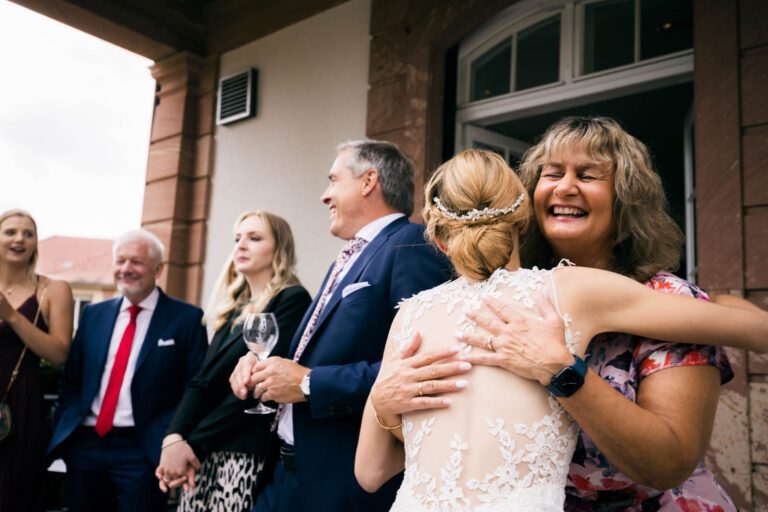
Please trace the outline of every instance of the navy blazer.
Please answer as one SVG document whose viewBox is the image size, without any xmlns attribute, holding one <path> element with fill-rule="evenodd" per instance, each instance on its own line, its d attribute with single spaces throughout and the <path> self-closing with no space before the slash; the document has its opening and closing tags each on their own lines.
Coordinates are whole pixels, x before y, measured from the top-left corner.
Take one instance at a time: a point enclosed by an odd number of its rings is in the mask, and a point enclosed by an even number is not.
<svg viewBox="0 0 768 512">
<path fill-rule="evenodd" d="M 354 475 L 354 460 L 364 405 L 377 374 L 391 323 L 401 300 L 445 282 L 452 277 L 452 268 L 447 259 L 424 239 L 424 226 L 409 223 L 406 218 L 400 218 L 388 225 L 368 244 L 335 290 L 318 320 L 313 335 L 299 361 L 301 365 L 311 368 L 309 401 L 293 404 L 293 421 L 297 474 L 305 511 L 351 512 L 389 510 L 401 479 L 396 477 L 375 494 L 368 494 L 358 485 Z M 293 340 L 289 354 L 292 358 L 319 296 L 308 310 Z M 352 283 L 368 283 L 344 297 L 343 290 Z"/>
<path fill-rule="evenodd" d="M 162 439 L 188 382 L 198 370 L 207 349 L 206 333 L 202 324 L 202 309 L 169 297 L 160 290 L 157 306 L 150 321 L 144 342 L 139 353 L 131 386 L 131 397 L 135 426 L 141 449 L 155 467 L 159 462 Z M 49 460 L 59 456 L 59 452 L 66 449 L 66 442 L 90 412 L 92 402 L 99 391 L 113 329 L 123 296 L 103 302 L 89 305 L 83 311 L 64 371 L 56 413 L 54 432 L 48 451 Z M 174 345 L 158 346 L 158 340 L 174 340 Z"/>
</svg>

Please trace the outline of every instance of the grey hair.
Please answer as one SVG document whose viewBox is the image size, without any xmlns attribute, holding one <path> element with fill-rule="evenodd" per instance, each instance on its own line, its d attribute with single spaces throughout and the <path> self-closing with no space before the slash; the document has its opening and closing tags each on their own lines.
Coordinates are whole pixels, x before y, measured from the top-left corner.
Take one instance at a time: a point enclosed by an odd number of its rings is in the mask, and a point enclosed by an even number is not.
<svg viewBox="0 0 768 512">
<path fill-rule="evenodd" d="M 378 173 L 384 199 L 388 206 L 409 216 L 413 213 L 414 189 L 414 165 L 411 159 L 400 150 L 396 144 L 384 141 L 350 141 L 338 145 L 336 149 L 337 155 L 349 149 L 352 153 L 347 165 L 352 171 L 354 176 L 358 177 L 370 169 L 375 169 Z"/>
<path fill-rule="evenodd" d="M 158 262 L 162 262 L 165 250 L 164 245 L 156 235 L 144 229 L 134 229 L 126 232 L 118 236 L 115 240 L 112 247 L 114 257 L 116 256 L 118 248 L 123 244 L 127 242 L 139 240 L 146 242 L 151 256 L 155 258 Z"/>
</svg>

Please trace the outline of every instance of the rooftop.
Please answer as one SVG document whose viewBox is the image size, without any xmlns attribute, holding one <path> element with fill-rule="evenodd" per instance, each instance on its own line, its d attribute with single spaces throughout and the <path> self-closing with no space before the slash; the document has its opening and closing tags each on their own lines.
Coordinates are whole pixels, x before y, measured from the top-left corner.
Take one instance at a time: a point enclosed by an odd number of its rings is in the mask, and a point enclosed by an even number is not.
<svg viewBox="0 0 768 512">
<path fill-rule="evenodd" d="M 61 236 L 53 236 L 39 242 L 39 258 L 37 269 L 39 273 L 55 278 L 67 281 L 72 284 L 89 285 L 95 285 L 105 287 L 113 287 L 112 264 L 112 240 Z"/>
</svg>

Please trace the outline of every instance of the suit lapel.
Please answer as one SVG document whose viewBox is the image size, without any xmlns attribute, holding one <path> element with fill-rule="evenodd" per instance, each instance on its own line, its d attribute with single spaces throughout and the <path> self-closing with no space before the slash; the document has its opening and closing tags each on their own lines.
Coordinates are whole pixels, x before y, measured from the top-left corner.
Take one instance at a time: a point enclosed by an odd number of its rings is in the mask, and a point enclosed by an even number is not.
<svg viewBox="0 0 768 512">
<path fill-rule="evenodd" d="M 85 367 L 91 374 L 89 379 L 90 385 L 86 392 L 86 396 L 93 397 L 98 391 L 106 363 L 113 332 L 123 299 L 120 297 L 113 300 L 112 304 L 108 304 L 108 309 L 103 321 L 95 326 L 95 332 L 87 337 L 85 341 L 87 346 L 85 350 L 85 357 L 96 363 Z"/>
<path fill-rule="evenodd" d="M 136 362 L 136 368 L 134 375 L 138 372 L 142 364 L 156 347 L 163 328 L 169 320 L 171 316 L 168 312 L 170 305 L 166 296 L 158 287 L 159 295 L 157 305 L 152 315 L 149 326 Z"/>
<path fill-rule="evenodd" d="M 240 324 L 233 330 L 231 330 L 231 324 L 227 324 L 226 333 L 222 333 L 221 336 L 215 336 L 207 355 L 202 365 L 203 368 L 208 367 L 210 365 L 234 343 L 238 342 L 242 342 L 242 324 Z"/>
<path fill-rule="evenodd" d="M 399 218 L 388 225 L 368 244 L 348 272 L 337 286 L 316 323 L 313 335 L 317 333 L 325 321 L 330 315 L 342 298 L 342 292 L 345 286 L 355 282 L 359 279 L 369 264 L 391 236 L 403 227 L 408 224 L 407 218 Z"/>
<path fill-rule="evenodd" d="M 332 263 L 327 272 L 320 287 L 320 291 L 314 298 L 312 302 L 306 311 L 304 316 L 292 340 L 288 354 L 288 358 L 293 358 L 298 347 L 300 341 L 307 326 L 308 322 L 317 306 L 319 300 L 323 290 L 325 289 L 326 283 L 333 269 L 334 264 Z"/>
</svg>

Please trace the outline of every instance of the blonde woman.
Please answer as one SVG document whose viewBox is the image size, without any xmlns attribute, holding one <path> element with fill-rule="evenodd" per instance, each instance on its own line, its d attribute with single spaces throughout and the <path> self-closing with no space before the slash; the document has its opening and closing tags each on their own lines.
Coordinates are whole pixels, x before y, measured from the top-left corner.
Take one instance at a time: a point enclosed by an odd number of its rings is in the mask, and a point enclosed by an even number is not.
<svg viewBox="0 0 768 512">
<path fill-rule="evenodd" d="M 253 504 L 258 464 L 266 457 L 269 429 L 275 415 L 247 415 L 243 410 L 249 406 L 231 394 L 228 379 L 238 360 L 247 350 L 242 338 L 243 321 L 248 312 L 273 312 L 278 319 L 280 339 L 270 355 L 286 356 L 290 342 L 311 300 L 309 294 L 300 284 L 294 272 L 296 260 L 293 238 L 290 227 L 284 219 L 266 211 L 245 212 L 237 219 L 234 229 L 234 246 L 222 272 L 207 308 L 206 319 L 215 333 L 199 373 L 191 382 L 168 429 L 163 445 L 160 464 L 156 472 L 162 490 L 183 486 L 185 490 L 180 501 L 179 511 L 249 511 Z"/>
<path fill-rule="evenodd" d="M 18 373 L 4 401 L 10 408 L 12 416 L 11 434 L 0 442 L 0 510 L 42 511 L 45 507 L 45 471 L 44 460 L 49 434 L 46 428 L 47 421 L 40 384 L 40 358 L 45 359 L 54 365 L 63 364 L 67 357 L 72 338 L 73 316 L 72 294 L 68 283 L 37 275 L 35 269 L 38 256 L 37 226 L 31 215 L 23 210 L 10 210 L 0 214 L 0 401 L 5 394 L 15 369 L 18 365 Z"/>
<path fill-rule="evenodd" d="M 418 397 L 442 402 L 443 409 L 413 410 L 400 416 L 376 409 L 370 399 L 366 407 L 354 471 L 363 488 L 373 491 L 405 467 L 404 479 L 392 510 L 413 512 L 434 510 L 558 512 L 563 510 L 567 476 L 579 429 L 564 408 L 588 371 L 582 358 L 592 337 L 603 332 L 627 332 L 666 340 L 726 343 L 763 352 L 767 351 L 768 313 L 716 305 L 679 296 L 659 294 L 626 277 L 606 271 L 580 267 L 563 267 L 552 270 L 520 269 L 519 234 L 527 229 L 532 214 L 529 197 L 519 179 L 499 156 L 486 151 L 466 150 L 440 167 L 426 186 L 424 216 L 430 238 L 448 255 L 460 276 L 458 280 L 422 293 L 404 303 L 392 326 L 384 360 L 371 396 L 395 368 L 401 368 L 397 351 L 407 345 L 416 331 L 421 332 L 423 349 L 462 356 L 481 352 L 493 354 L 495 337 L 479 327 L 476 314 L 485 300 L 493 299 L 503 307 L 518 311 L 533 323 L 557 319 L 564 325 L 565 343 L 560 343 L 552 360 L 555 369 L 535 365 L 542 354 L 529 345 L 519 357 L 528 361 L 528 372 L 522 376 L 497 367 L 475 366 L 458 381 L 439 381 L 440 373 L 425 367 L 416 386 Z M 456 337 L 482 341 L 482 348 L 456 347 Z M 448 386 L 465 390 L 447 397 Z M 552 377 L 562 367 L 572 368 L 570 372 Z M 421 408 L 434 407 L 433 402 L 425 402 Z M 468 364 L 459 357 L 456 366 Z"/>
</svg>

